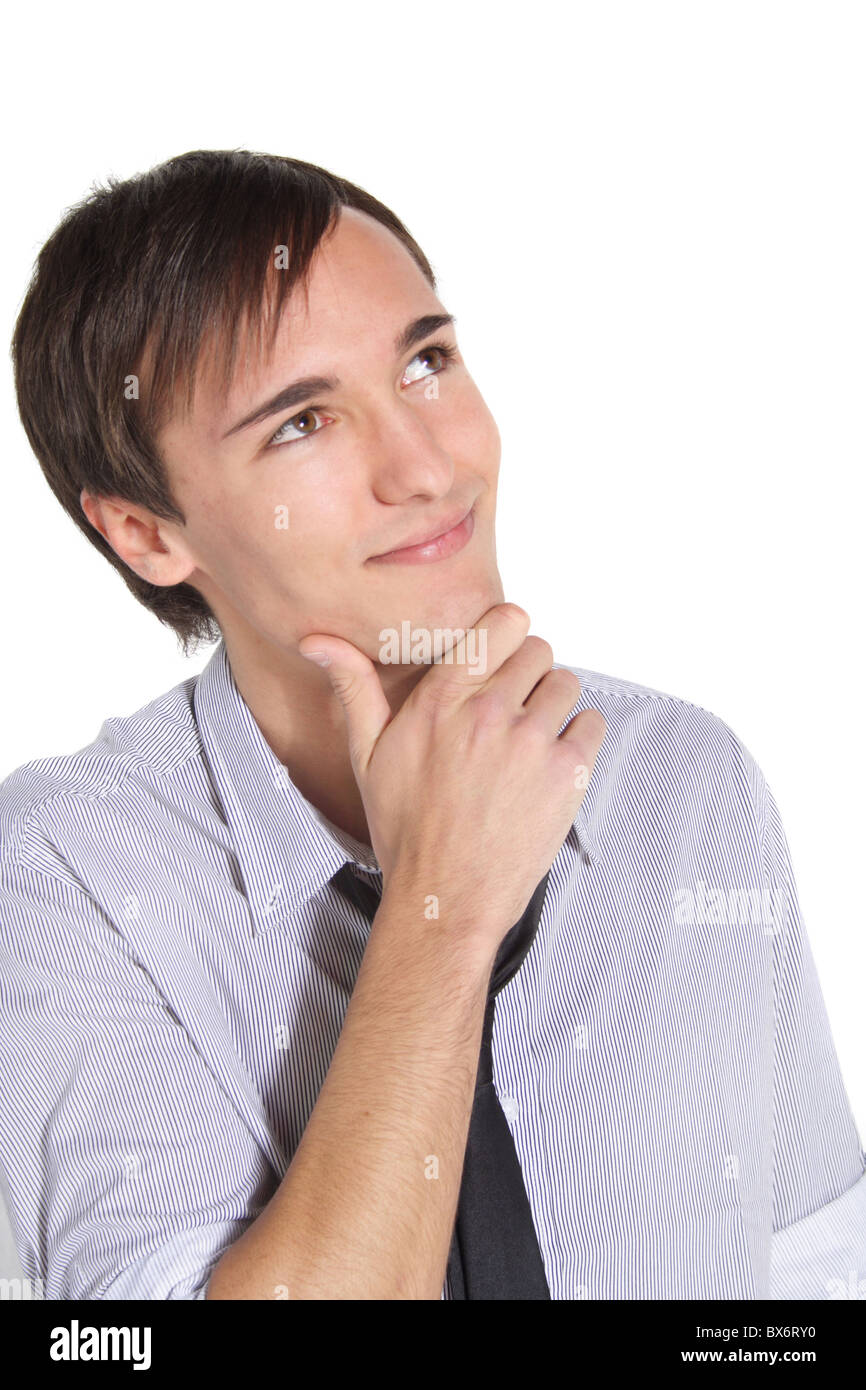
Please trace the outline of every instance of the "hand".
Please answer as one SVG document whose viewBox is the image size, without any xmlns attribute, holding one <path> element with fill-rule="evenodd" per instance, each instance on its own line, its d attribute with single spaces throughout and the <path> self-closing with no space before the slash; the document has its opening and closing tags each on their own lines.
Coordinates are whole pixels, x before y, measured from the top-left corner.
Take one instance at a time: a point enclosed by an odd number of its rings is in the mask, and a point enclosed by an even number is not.
<svg viewBox="0 0 866 1390">
<path fill-rule="evenodd" d="M 439 921 L 460 920 L 493 952 L 524 910 L 534 889 L 550 867 L 580 807 L 606 727 L 602 714 L 592 708 L 581 712 L 557 734 L 581 694 L 579 678 L 565 669 L 552 670 L 553 650 L 542 638 L 527 635 L 530 617 L 516 605 L 503 602 L 485 613 L 476 627 L 487 630 L 487 667 L 483 675 L 465 661 L 467 637 L 456 644 L 453 663 L 433 664 L 393 716 L 373 662 L 350 643 L 333 636 L 308 634 L 299 645 L 300 653 L 321 652 L 329 659 L 325 671 L 344 710 L 351 762 L 363 802 L 373 848 L 383 872 L 383 892 L 400 893 L 407 908 L 422 913 L 431 896 L 436 896 Z"/>
</svg>

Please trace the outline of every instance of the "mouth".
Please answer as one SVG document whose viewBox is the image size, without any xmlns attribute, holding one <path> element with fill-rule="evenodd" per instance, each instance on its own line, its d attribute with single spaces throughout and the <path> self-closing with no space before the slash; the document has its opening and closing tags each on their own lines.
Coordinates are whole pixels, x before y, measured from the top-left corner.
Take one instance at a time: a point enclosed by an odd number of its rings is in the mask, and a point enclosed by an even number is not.
<svg viewBox="0 0 866 1390">
<path fill-rule="evenodd" d="M 422 564 L 445 559 L 463 549 L 473 534 L 474 528 L 474 503 L 471 508 L 452 521 L 446 519 L 445 528 L 416 542 L 370 557 L 366 563 L 380 564 L 385 563 Z"/>
</svg>

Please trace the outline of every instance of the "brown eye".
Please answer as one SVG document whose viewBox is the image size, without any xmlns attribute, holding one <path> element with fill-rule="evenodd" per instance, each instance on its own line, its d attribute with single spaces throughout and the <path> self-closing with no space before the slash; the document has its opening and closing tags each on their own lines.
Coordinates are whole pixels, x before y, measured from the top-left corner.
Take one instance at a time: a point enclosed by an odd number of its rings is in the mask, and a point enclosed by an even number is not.
<svg viewBox="0 0 866 1390">
<path fill-rule="evenodd" d="M 419 358 L 434 370 L 440 368 L 444 363 L 444 355 L 443 350 L 435 346 L 424 350 L 418 354 Z"/>
<path fill-rule="evenodd" d="M 320 431 L 321 427 L 317 422 L 317 417 L 325 413 L 321 407 L 312 406 L 299 413 L 284 423 L 270 439 L 267 447 L 276 447 L 285 443 L 297 442 L 301 439 L 311 437 Z"/>
<path fill-rule="evenodd" d="M 456 348 L 441 344 L 434 344 L 417 352 L 407 370 L 407 375 L 410 381 L 424 380 L 431 374 L 437 374 L 448 370 L 456 356 Z M 417 371 L 414 364 L 418 364 Z"/>
</svg>

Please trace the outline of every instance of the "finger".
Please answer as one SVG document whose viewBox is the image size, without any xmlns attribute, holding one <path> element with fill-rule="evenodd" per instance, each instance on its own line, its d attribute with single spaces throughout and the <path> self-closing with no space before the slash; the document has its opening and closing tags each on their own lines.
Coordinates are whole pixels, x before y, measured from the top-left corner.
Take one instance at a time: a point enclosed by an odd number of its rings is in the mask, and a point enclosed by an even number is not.
<svg viewBox="0 0 866 1390">
<path fill-rule="evenodd" d="M 414 691 L 415 699 L 437 703 L 447 701 L 457 703 L 468 698 L 485 684 L 501 665 L 525 640 L 530 620 L 528 614 L 516 604 L 504 603 L 492 607 L 430 668 Z"/>
<path fill-rule="evenodd" d="M 374 664 L 365 654 L 343 639 L 323 634 L 308 634 L 300 641 L 298 647 L 300 654 L 322 666 L 334 692 L 342 706 L 346 722 L 350 755 L 356 777 L 365 773 L 377 741 L 392 715 Z"/>
<path fill-rule="evenodd" d="M 518 649 L 505 659 L 487 683 L 487 688 L 498 691 L 504 703 L 516 713 L 520 713 L 534 690 L 550 671 L 553 661 L 553 649 L 546 640 L 536 635 L 528 635 Z"/>
<path fill-rule="evenodd" d="M 556 736 L 579 702 L 581 691 L 580 679 L 567 668 L 558 667 L 547 672 L 524 703 L 525 713 L 551 732 L 552 736 Z"/>
<path fill-rule="evenodd" d="M 581 792 L 581 802 L 594 767 L 597 755 L 606 732 L 606 723 L 600 711 L 590 708 L 578 713 L 558 738 L 558 743 L 568 748 L 569 755 L 573 760 L 573 770 L 576 789 Z"/>
</svg>

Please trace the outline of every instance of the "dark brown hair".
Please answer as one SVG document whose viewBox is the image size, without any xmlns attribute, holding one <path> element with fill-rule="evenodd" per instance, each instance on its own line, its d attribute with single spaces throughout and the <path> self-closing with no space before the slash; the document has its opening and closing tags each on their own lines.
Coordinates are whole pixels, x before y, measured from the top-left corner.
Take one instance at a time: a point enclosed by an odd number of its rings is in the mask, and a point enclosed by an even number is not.
<svg viewBox="0 0 866 1390">
<path fill-rule="evenodd" d="M 202 150 L 186 153 L 122 182 L 110 177 L 68 212 L 41 250 L 14 331 L 12 350 L 19 413 L 30 444 L 54 493 L 82 531 L 121 574 L 134 596 L 176 633 L 186 655 L 200 642 L 218 641 L 221 632 L 208 604 L 192 585 L 155 586 L 132 572 L 84 515 L 80 491 L 137 503 L 161 518 L 183 524 L 186 520 L 173 498 L 156 442 L 160 428 L 178 406 L 189 408 L 205 349 L 226 386 L 233 373 L 240 341 L 255 336 L 269 351 L 276 337 L 282 306 L 297 285 L 306 286 L 313 253 L 346 205 L 377 219 L 405 245 L 434 289 L 437 282 L 426 256 L 393 212 L 361 188 L 312 163 L 244 150 Z M 277 267 L 277 247 L 284 247 L 282 269 Z"/>
</svg>

